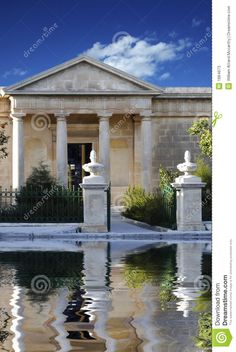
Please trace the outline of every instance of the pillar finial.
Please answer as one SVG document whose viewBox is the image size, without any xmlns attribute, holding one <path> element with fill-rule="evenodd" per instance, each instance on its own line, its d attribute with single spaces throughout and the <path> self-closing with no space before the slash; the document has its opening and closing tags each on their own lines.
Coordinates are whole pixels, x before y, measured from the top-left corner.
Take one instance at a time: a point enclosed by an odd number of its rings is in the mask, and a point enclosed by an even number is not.
<svg viewBox="0 0 236 352">
<path fill-rule="evenodd" d="M 190 151 L 186 150 L 184 156 L 184 158 L 185 162 L 177 165 L 177 169 L 182 172 L 184 172 L 185 176 L 190 176 L 192 172 L 193 172 L 197 169 L 197 165 L 196 164 L 191 162 L 191 155 Z"/>
</svg>

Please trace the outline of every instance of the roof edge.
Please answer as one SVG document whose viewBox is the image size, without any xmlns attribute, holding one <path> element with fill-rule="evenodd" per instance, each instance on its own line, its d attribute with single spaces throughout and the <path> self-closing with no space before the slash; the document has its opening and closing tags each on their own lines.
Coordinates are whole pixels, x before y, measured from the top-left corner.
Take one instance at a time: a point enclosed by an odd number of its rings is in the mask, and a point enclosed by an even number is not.
<svg viewBox="0 0 236 352">
<path fill-rule="evenodd" d="M 142 87 L 144 87 L 155 92 L 162 92 L 163 88 L 150 84 L 131 75 L 121 70 L 115 68 L 109 65 L 95 59 L 85 55 L 81 55 L 77 57 L 55 66 L 40 73 L 30 77 L 15 84 L 5 87 L 4 91 L 8 92 L 16 90 L 25 86 L 33 83 L 48 76 L 52 75 L 62 70 L 66 69 L 84 61 L 107 71 L 115 75 L 123 78 Z"/>
</svg>

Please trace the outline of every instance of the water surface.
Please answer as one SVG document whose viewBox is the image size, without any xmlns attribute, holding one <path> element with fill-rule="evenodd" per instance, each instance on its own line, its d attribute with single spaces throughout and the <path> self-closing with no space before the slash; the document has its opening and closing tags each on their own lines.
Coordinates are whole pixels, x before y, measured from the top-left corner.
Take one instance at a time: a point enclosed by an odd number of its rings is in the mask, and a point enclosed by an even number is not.
<svg viewBox="0 0 236 352">
<path fill-rule="evenodd" d="M 209 318 L 211 310 L 210 294 L 211 253 L 210 243 L 181 243 L 135 241 L 91 242 L 76 242 L 74 252 L 31 251 L 11 252 L 0 252 L 0 350 L 12 352 L 68 351 L 119 352 L 198 352 L 207 350 L 207 343 L 199 330 L 203 320 Z"/>
</svg>

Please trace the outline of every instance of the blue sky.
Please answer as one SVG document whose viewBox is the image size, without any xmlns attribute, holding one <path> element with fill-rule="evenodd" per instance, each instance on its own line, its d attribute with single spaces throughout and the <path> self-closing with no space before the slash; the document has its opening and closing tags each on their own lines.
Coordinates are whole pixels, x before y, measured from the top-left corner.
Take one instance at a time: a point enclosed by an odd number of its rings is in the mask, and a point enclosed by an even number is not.
<svg viewBox="0 0 236 352">
<path fill-rule="evenodd" d="M 14 0 L 1 2 L 0 45 L 0 86 L 5 86 L 24 79 L 82 54 L 86 54 L 112 65 L 147 81 L 160 86 L 211 86 L 211 1 L 207 0 L 100 0 L 23 0 L 19 1 Z"/>
</svg>

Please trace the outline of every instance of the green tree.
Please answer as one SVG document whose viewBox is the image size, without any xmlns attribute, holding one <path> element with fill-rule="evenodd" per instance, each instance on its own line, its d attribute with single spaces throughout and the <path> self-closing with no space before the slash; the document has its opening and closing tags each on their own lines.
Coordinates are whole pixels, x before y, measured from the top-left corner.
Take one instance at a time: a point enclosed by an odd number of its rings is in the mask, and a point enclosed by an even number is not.
<svg viewBox="0 0 236 352">
<path fill-rule="evenodd" d="M 198 142 L 202 155 L 211 158 L 212 156 L 212 131 L 210 123 L 208 119 L 204 118 L 205 119 L 200 119 L 192 124 L 192 125 L 188 130 L 189 135 L 194 135 L 198 137 Z"/>
<path fill-rule="evenodd" d="M 38 167 L 34 167 L 30 176 L 27 178 L 26 183 L 26 188 L 40 188 L 44 190 L 47 189 L 47 190 L 52 188 L 52 187 L 56 185 L 56 181 L 52 176 L 49 169 L 49 166 L 43 163 L 45 162 L 41 161 Z"/>
<path fill-rule="evenodd" d="M 7 124 L 8 123 L 0 123 L 0 159 L 2 159 L 6 158 L 8 154 L 7 151 L 7 147 L 6 145 L 8 141 L 9 137 L 10 136 L 6 136 L 5 132 L 5 128 Z"/>
</svg>

